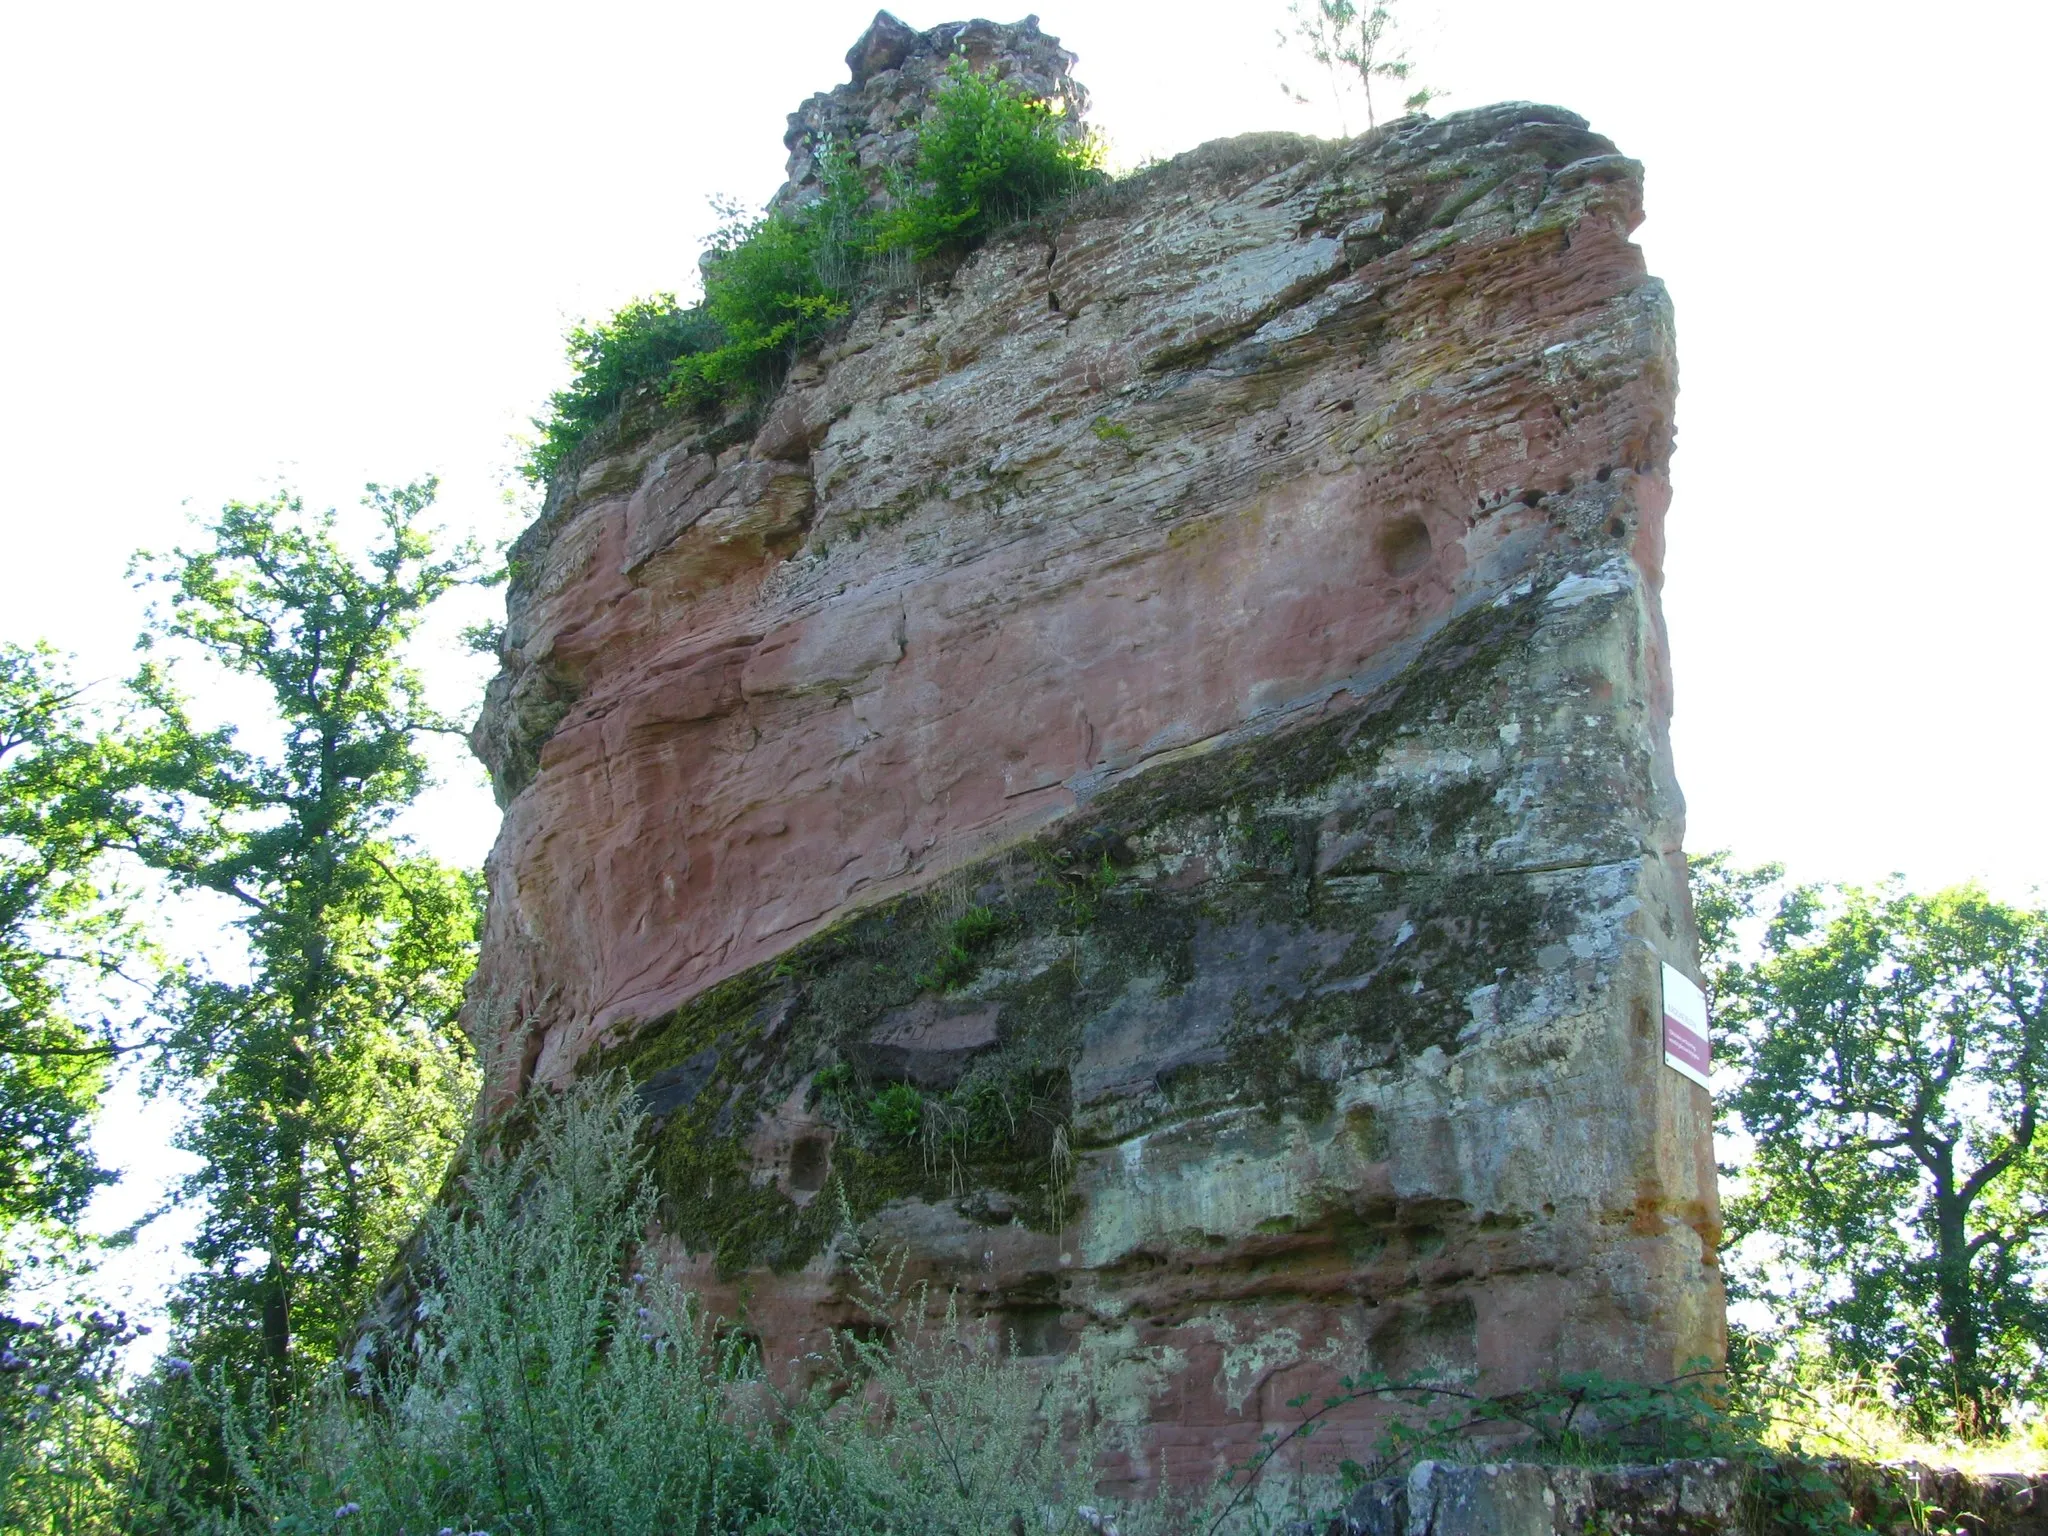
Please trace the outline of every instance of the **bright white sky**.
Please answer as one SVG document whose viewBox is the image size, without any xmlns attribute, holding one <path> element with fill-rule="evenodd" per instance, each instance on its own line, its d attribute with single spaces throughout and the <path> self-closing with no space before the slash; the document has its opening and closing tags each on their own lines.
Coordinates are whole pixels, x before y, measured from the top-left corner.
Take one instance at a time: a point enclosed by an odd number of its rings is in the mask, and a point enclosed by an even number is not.
<svg viewBox="0 0 2048 1536">
<path fill-rule="evenodd" d="M 651 290 L 688 288 L 714 193 L 762 202 L 781 180 L 785 113 L 845 77 L 843 53 L 872 17 L 872 0 L 541 4 L 29 4 L 0 5 L 0 459 L 7 464 L 0 639 L 49 638 L 99 677 L 125 672 L 141 606 L 122 576 L 130 551 L 183 537 L 185 514 L 290 482 L 318 504 L 352 503 L 362 483 L 439 472 L 448 522 L 494 540 L 513 530 L 510 438 L 561 380 L 564 325 Z M 2043 212 L 2030 172 L 2047 26 L 2033 5 L 1604 0 L 1410 0 L 1422 77 L 1453 92 L 1442 111 L 1520 97 L 1570 106 L 1648 167 L 1648 220 L 1637 237 L 1675 297 L 1683 371 L 1666 596 L 1678 684 L 1676 746 L 1696 847 L 1785 860 L 1800 877 L 1870 878 L 1894 869 L 1928 885 L 1977 875 L 2018 896 L 2048 872 L 2041 628 L 2048 508 L 2025 463 L 2044 414 Z M 1027 0 L 1071 50 L 1121 164 L 1254 128 L 1336 133 L 1335 105 L 1290 106 L 1277 83 L 1313 76 L 1274 45 L 1284 0 Z M 478 773 L 453 757 L 419 829 L 445 857 L 480 860 L 496 822 Z M 118 1209 L 139 1209 L 177 1161 L 161 1148 L 166 1116 L 123 1101 L 102 1140 L 132 1171 Z M 481 678 L 449 649 L 427 658 L 448 709 L 469 711 Z M 957 18 L 951 7 L 904 13 L 916 27 Z"/>
</svg>

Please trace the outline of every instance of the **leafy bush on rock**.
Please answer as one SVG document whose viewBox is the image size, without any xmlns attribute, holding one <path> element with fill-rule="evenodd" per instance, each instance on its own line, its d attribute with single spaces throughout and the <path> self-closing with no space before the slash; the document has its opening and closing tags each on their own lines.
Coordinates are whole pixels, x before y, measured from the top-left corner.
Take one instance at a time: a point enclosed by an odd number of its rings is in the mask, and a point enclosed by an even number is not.
<svg viewBox="0 0 2048 1536">
<path fill-rule="evenodd" d="M 907 186 L 881 228 L 884 247 L 904 247 L 920 258 L 964 250 L 1001 226 L 1029 217 L 1099 178 L 1100 148 L 1092 139 L 1063 134 L 1061 116 L 1052 104 L 1026 96 L 1013 85 L 955 59 L 937 101 L 937 112 L 921 131 L 917 158 Z"/>
<path fill-rule="evenodd" d="M 1012 84 L 955 59 L 920 137 L 913 167 L 888 181 L 888 206 L 879 210 L 846 145 L 828 144 L 822 156 L 822 198 L 801 208 L 748 220 L 734 208 L 710 242 L 703 262 L 704 298 L 688 308 L 667 292 L 633 301 L 599 326 L 576 326 L 568 336 L 572 381 L 551 397 L 521 471 L 532 483 L 545 484 L 585 439 L 637 395 L 659 389 L 670 404 L 705 410 L 772 393 L 796 355 L 849 313 L 861 289 L 887 259 L 958 258 L 998 228 L 1039 212 L 1101 177 L 1099 145 L 1069 130 L 1054 105 L 1031 97 Z"/>
<path fill-rule="evenodd" d="M 539 434 L 520 469 L 533 483 L 545 483 L 592 430 L 616 414 L 637 392 L 667 382 L 677 359 L 709 347 L 715 336 L 714 323 L 701 306 L 682 307 L 673 293 L 659 293 L 631 301 L 602 324 L 573 326 L 567 338 L 567 352 L 572 371 L 572 383 L 549 398 L 547 415 L 534 420 Z"/>
</svg>

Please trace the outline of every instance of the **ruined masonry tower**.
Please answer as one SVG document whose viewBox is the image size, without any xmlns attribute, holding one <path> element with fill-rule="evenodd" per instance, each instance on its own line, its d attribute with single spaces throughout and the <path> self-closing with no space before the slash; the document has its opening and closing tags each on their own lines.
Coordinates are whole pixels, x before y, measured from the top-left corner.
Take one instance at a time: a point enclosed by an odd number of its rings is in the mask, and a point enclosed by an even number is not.
<svg viewBox="0 0 2048 1536">
<path fill-rule="evenodd" d="M 1208 144 L 993 240 L 955 270 L 866 302 L 765 410 L 712 423 L 642 402 L 565 470 L 518 548 L 502 667 L 474 736 L 504 803 L 474 1020 L 508 1090 L 613 1066 L 632 1073 L 653 1118 L 664 1257 L 787 1363 L 825 1326 L 851 1322 L 843 1215 L 1041 1355 L 1088 1342 L 1113 1353 L 1146 1438 L 1121 1478 L 1205 1475 L 1293 1417 L 1283 1404 L 1358 1365 L 1513 1389 L 1574 1369 L 1661 1380 L 1724 1346 L 1709 1098 L 1662 1059 L 1660 967 L 1698 974 L 1667 725 L 1672 700 L 1659 595 L 1675 382 L 1671 307 L 1634 246 L 1642 169 L 1567 111 L 1519 103 L 1396 123 L 1344 144 L 1269 133 Z M 870 172 L 905 160 L 946 59 L 958 52 L 1080 112 L 1070 57 L 1032 21 L 912 30 L 884 14 L 849 56 L 853 77 L 792 116 L 784 204 L 804 199 L 825 136 L 849 142 Z M 1318 1442 L 1336 1455 L 1375 1438 L 1365 1408 Z"/>
</svg>

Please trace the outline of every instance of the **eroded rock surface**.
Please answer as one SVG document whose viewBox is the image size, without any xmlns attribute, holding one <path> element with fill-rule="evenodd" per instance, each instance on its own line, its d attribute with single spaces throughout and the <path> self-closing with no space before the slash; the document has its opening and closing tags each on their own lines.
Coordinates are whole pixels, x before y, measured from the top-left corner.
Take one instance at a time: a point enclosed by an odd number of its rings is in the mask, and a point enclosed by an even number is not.
<svg viewBox="0 0 2048 1536">
<path fill-rule="evenodd" d="M 980 20 L 944 24 L 920 33 L 883 10 L 846 56 L 851 82 L 811 97 L 791 114 L 784 142 L 789 154 L 786 183 L 770 206 L 784 209 L 818 196 L 822 156 L 828 144 L 842 144 L 873 182 L 888 172 L 907 169 L 914 157 L 918 128 L 955 59 L 976 70 L 992 72 L 1028 96 L 1054 103 L 1069 126 L 1078 132 L 1088 103 L 1087 92 L 1069 71 L 1076 58 L 1040 29 L 1035 15 L 1011 26 Z"/>
<path fill-rule="evenodd" d="M 1640 168 L 1567 111 L 1510 103 L 1329 144 L 1275 134 L 1210 144 L 993 241 L 948 277 L 867 305 L 756 420 L 713 425 L 644 409 L 588 453 L 517 548 L 504 666 L 475 737 L 505 797 L 476 1013 L 502 1088 L 621 1063 L 646 1085 L 671 1258 L 787 1361 L 824 1325 L 849 1321 L 843 1216 L 1009 1329 L 1027 1353 L 1107 1348 L 1147 1437 L 1121 1479 L 1204 1476 L 1292 1418 L 1286 1402 L 1360 1366 L 1516 1388 L 1568 1369 L 1662 1380 L 1723 1347 L 1709 1101 L 1661 1061 L 1659 963 L 1694 968 L 1658 591 L 1675 385 L 1670 307 L 1628 237 L 1640 217 Z M 913 73 L 874 35 L 843 98 Z M 1363 1407 L 1318 1442 L 1352 1455 L 1378 1433 Z"/>
</svg>

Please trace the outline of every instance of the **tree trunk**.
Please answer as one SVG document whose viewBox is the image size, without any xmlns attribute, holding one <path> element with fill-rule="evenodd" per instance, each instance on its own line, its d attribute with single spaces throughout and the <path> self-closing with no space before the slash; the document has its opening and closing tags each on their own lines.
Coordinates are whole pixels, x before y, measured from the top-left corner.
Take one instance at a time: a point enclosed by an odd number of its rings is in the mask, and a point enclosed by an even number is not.
<svg viewBox="0 0 2048 1536">
<path fill-rule="evenodd" d="M 306 1147 L 303 1129 L 289 1123 L 279 1127 L 277 1201 L 272 1217 L 271 1234 L 262 1295 L 261 1360 L 271 1379 L 272 1400 L 280 1402 L 288 1389 L 293 1340 L 295 1268 L 303 1233 L 306 1192 Z M 286 1078 L 287 1102 L 295 1106 L 309 1097 L 313 1083 L 301 1049 L 295 1044 L 287 1048 L 293 1069 Z"/>
<path fill-rule="evenodd" d="M 1936 1175 L 1937 1305 L 1950 1372 L 1958 1435 L 1965 1440 L 1982 1440 L 1998 1434 L 2000 1415 L 1989 1399 L 1979 1366 L 1979 1330 L 1974 1310 L 1967 1240 L 1967 1209 L 1949 1179 Z"/>
<path fill-rule="evenodd" d="M 292 1158 L 293 1174 L 290 1193 L 273 1219 L 273 1236 L 262 1287 L 260 1354 L 272 1416 L 282 1415 L 291 1400 L 294 1283 L 293 1260 L 296 1250 L 304 1194 L 297 1169 L 302 1162 L 301 1156 Z"/>
</svg>

